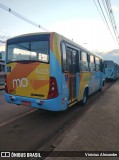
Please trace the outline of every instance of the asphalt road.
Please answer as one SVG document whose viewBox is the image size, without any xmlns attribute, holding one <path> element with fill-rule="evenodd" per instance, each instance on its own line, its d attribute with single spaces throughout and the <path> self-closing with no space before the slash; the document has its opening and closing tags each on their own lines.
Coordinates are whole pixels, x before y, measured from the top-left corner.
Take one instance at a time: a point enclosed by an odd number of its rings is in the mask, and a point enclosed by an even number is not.
<svg viewBox="0 0 119 160">
<path fill-rule="evenodd" d="M 71 127 L 71 125 L 75 124 L 75 120 L 83 115 L 100 96 L 110 87 L 115 83 L 106 83 L 106 85 L 103 91 L 101 92 L 97 92 L 91 96 L 89 97 L 89 101 L 85 107 L 82 107 L 78 104 L 74 106 L 68 110 L 64 112 L 52 112 L 33 108 L 24 106 L 18 106 L 11 104 L 6 103 L 4 99 L 4 94 L 3 96 L 4 91 L 0 91 L 0 151 L 35 151 L 39 150 L 44 146 L 46 147 L 51 146 L 52 148 L 52 138 L 54 141 L 54 137 L 58 137 L 56 136 L 64 133 L 62 132 L 68 128 L 66 127 Z"/>
</svg>

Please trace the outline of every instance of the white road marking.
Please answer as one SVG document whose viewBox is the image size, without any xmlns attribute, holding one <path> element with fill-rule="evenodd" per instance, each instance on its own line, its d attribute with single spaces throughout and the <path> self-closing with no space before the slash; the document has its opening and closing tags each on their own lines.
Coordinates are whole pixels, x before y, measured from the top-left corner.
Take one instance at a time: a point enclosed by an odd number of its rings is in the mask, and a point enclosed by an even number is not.
<svg viewBox="0 0 119 160">
<path fill-rule="evenodd" d="M 36 111 L 37 110 L 39 109 L 34 109 L 36 110 L 33 110 L 22 115 L 13 119 L 6 122 L 1 123 L 0 126 L 1 127 L 10 123 L 14 121 L 27 115 L 31 113 Z"/>
</svg>

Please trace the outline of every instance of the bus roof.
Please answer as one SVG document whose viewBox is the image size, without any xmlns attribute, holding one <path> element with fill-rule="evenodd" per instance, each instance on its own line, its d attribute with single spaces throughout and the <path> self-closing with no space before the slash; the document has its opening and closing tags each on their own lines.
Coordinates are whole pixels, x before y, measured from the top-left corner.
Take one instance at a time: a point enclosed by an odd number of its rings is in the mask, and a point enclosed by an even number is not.
<svg viewBox="0 0 119 160">
<path fill-rule="evenodd" d="M 73 45 L 78 48 L 79 48 L 84 51 L 90 53 L 92 55 L 96 56 L 101 59 L 103 58 L 99 55 L 93 52 L 92 52 L 85 48 L 73 41 L 67 38 L 62 35 L 58 34 L 60 33 L 52 32 L 38 32 L 34 33 L 31 33 L 19 35 L 11 38 L 7 40 L 7 42 L 17 38 L 30 36 L 37 35 L 44 35 L 42 34 L 46 35 L 50 34 L 48 35 L 54 34 L 59 35 L 63 41 L 69 42 L 68 43 Z"/>
<path fill-rule="evenodd" d="M 117 63 L 112 60 L 103 60 L 103 62 L 109 62 L 113 63 L 117 65 L 119 65 L 118 63 Z"/>
</svg>

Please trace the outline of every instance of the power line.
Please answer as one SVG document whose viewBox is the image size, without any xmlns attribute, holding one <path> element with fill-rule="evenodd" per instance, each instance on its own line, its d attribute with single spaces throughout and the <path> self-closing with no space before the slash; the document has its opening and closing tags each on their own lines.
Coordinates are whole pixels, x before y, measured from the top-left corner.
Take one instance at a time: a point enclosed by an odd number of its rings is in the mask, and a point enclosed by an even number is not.
<svg viewBox="0 0 119 160">
<path fill-rule="evenodd" d="M 107 27 L 111 35 L 116 43 L 118 43 L 119 46 L 119 38 L 117 29 L 115 20 L 113 14 L 113 12 L 111 8 L 111 4 L 110 0 L 102 0 L 103 8 L 99 0 L 97 0 L 97 1 L 99 8 L 98 8 L 96 3 L 95 0 L 93 0 L 96 6 L 96 8 L 97 8 L 99 13 L 100 13 L 101 17 L 103 16 L 103 20 L 105 23 L 105 24 Z M 108 16 L 105 16 L 105 11 L 107 15 Z M 107 18 L 105 17 L 108 17 L 108 21 Z M 113 35 L 112 33 L 113 30 Z M 100 7 L 100 11 L 99 10 Z M 109 19 L 109 23 L 108 22 Z M 110 25 L 108 24 L 110 23 Z M 100 12 L 101 11 L 101 14 Z"/>
<path fill-rule="evenodd" d="M 15 11 L 10 8 L 9 8 L 1 3 L 0 4 L 0 8 L 12 14 L 18 18 L 32 25 L 41 29 L 45 31 L 49 31 L 47 29 L 40 25 L 26 18 Z"/>
<path fill-rule="evenodd" d="M 105 0 L 102 0 L 104 8 L 106 12 L 108 18 L 112 27 L 114 34 L 119 45 L 118 37 L 117 39 L 117 34 L 115 30 L 114 18 L 112 17 L 110 13 L 111 13 L 111 5 L 109 5 L 109 1 Z"/>
<path fill-rule="evenodd" d="M 94 3 L 102 19 L 105 24 L 106 24 L 104 18 L 101 13 L 99 9 L 97 4 L 96 4 L 95 0 L 93 0 Z"/>
<path fill-rule="evenodd" d="M 105 0 L 105 4 L 107 9 L 108 19 L 109 19 L 113 30 L 117 41 L 119 45 L 119 39 L 117 38 L 119 38 L 117 29 L 115 20 L 113 14 L 112 7 L 111 9 L 111 4 L 110 0 Z"/>
<path fill-rule="evenodd" d="M 98 2 L 99 6 L 101 10 L 101 13 L 100 11 L 97 4 L 96 4 L 95 0 L 93 0 L 94 3 L 102 19 L 109 31 L 114 41 L 115 41 L 115 39 L 109 26 L 103 11 L 99 1 Z"/>
<path fill-rule="evenodd" d="M 111 1 L 109 0 L 105 0 L 108 8 L 109 14 L 111 20 L 111 24 L 115 34 L 116 38 L 119 44 L 119 34 L 117 29 L 116 24 L 113 13 L 111 6 Z"/>
<path fill-rule="evenodd" d="M 100 3 L 99 0 L 97 0 L 102 13 L 106 23 L 109 30 L 112 36 L 112 33 L 107 20 L 102 8 Z"/>
<path fill-rule="evenodd" d="M 102 0 L 103 5 L 106 12 L 107 16 L 111 23 L 111 20 L 109 14 L 109 9 L 107 5 L 105 0 Z"/>
</svg>

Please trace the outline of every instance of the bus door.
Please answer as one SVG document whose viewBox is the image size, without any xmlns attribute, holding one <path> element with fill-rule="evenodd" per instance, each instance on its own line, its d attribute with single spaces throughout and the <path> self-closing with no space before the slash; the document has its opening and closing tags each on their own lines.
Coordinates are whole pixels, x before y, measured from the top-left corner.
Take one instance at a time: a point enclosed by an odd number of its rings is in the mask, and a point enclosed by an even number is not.
<svg viewBox="0 0 119 160">
<path fill-rule="evenodd" d="M 66 58 L 67 68 L 68 82 L 69 94 L 68 101 L 69 99 L 69 104 L 72 103 L 76 101 L 76 96 L 77 98 L 76 93 L 76 81 L 77 83 L 76 79 L 77 75 L 76 73 L 77 67 L 77 51 L 73 49 L 67 47 Z"/>
<path fill-rule="evenodd" d="M 79 84 L 79 57 L 78 50 L 76 50 L 71 47 L 70 47 L 63 42 L 61 43 L 62 47 L 62 59 L 63 73 L 65 77 L 65 81 L 67 85 L 68 89 L 68 99 L 69 104 L 71 104 L 77 100 L 78 100 Z M 65 92 L 64 88 L 63 91 L 63 95 L 67 95 Z"/>
</svg>

